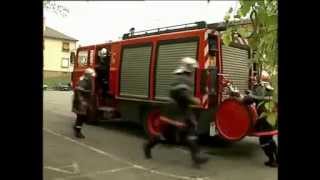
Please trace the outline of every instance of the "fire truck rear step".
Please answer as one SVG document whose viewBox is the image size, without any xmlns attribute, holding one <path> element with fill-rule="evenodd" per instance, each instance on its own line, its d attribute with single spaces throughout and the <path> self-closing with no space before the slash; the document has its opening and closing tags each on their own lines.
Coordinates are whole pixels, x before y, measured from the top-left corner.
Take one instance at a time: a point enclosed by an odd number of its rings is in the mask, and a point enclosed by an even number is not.
<svg viewBox="0 0 320 180">
<path fill-rule="evenodd" d="M 105 107 L 100 107 L 99 106 L 98 111 L 107 112 L 111 112 L 115 111 L 115 108 L 111 107 L 103 106 Z"/>
<path fill-rule="evenodd" d="M 101 115 L 102 120 L 101 118 L 100 121 L 115 121 L 122 120 L 118 117 L 115 117 L 116 111 L 116 109 L 112 107 L 109 107 L 105 106 L 103 107 L 99 107 L 98 110 Z"/>
</svg>

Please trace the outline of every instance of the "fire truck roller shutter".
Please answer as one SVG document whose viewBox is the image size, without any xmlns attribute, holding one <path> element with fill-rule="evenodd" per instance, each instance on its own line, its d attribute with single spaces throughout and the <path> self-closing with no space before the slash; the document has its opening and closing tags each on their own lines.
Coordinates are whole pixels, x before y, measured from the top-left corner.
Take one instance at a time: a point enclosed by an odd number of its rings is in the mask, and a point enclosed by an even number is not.
<svg viewBox="0 0 320 180">
<path fill-rule="evenodd" d="M 149 74 L 149 67 L 151 55 L 151 51 L 152 49 L 151 45 L 145 45 L 137 47 L 125 47 L 123 50 L 121 65 L 120 90 L 120 96 L 128 96 L 133 97 L 148 98 Z"/>
<path fill-rule="evenodd" d="M 192 40 L 194 41 L 182 42 L 159 44 L 158 51 L 156 68 L 155 89 L 155 98 L 159 100 L 168 100 L 169 98 L 169 93 L 170 85 L 173 81 L 175 77 L 173 73 L 172 73 L 174 70 L 178 65 L 180 61 L 183 57 L 190 57 L 196 59 L 197 59 L 196 54 L 197 56 L 197 47 L 198 41 L 196 40 Z M 193 91 L 194 93 L 194 89 L 193 87 Z"/>
<path fill-rule="evenodd" d="M 227 78 L 231 80 L 235 86 L 239 89 L 240 93 L 244 94 L 246 92 L 244 91 L 248 89 L 249 81 L 249 66 L 248 51 L 246 50 L 241 49 L 227 46 L 222 46 L 222 60 L 223 72 L 224 74 L 228 74 Z M 225 93 L 223 97 L 226 97 Z"/>
</svg>

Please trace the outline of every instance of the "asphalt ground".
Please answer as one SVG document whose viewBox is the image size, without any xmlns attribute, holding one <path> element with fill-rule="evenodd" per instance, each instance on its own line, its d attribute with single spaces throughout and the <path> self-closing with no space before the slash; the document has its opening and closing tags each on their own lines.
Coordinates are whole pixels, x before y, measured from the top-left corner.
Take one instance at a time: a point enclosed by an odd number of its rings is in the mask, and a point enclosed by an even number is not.
<svg viewBox="0 0 320 180">
<path fill-rule="evenodd" d="M 107 122 L 96 125 L 84 125 L 83 132 L 87 138 L 78 140 L 74 138 L 72 128 L 76 116 L 71 111 L 71 104 L 72 92 L 56 91 L 44 91 L 44 111 L 43 115 L 44 123 L 43 132 L 44 146 L 43 152 L 44 166 L 43 168 L 45 180 L 66 180 L 70 179 L 79 180 L 103 180 L 107 179 L 116 180 L 151 180 L 176 180 L 181 179 L 190 180 L 194 179 L 201 180 L 277 180 L 277 168 L 270 168 L 263 165 L 266 158 L 259 146 L 257 138 L 248 137 L 238 142 L 230 144 L 215 143 L 212 139 L 204 139 L 201 145 L 201 154 L 210 158 L 210 161 L 199 169 L 193 168 L 190 155 L 188 151 L 185 147 L 160 145 L 155 147 L 152 152 L 154 159 L 148 160 L 143 157 L 142 145 L 146 140 L 144 133 L 141 127 L 133 123 L 123 122 Z"/>
</svg>

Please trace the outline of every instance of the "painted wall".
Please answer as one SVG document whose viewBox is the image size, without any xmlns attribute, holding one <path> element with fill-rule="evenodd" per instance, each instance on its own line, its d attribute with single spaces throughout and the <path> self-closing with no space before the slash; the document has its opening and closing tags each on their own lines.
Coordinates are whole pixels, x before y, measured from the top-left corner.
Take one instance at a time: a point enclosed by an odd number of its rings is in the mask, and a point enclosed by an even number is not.
<svg viewBox="0 0 320 180">
<path fill-rule="evenodd" d="M 63 40 L 44 37 L 44 47 L 43 52 L 44 56 L 43 61 L 43 70 L 46 71 L 70 72 L 72 72 L 73 68 L 73 64 L 70 63 L 70 54 L 71 52 L 76 50 L 76 42 L 74 41 Z M 62 51 L 63 42 L 69 42 L 69 52 L 66 52 Z M 66 63 L 67 67 L 63 67 L 62 64 L 62 60 L 63 58 L 68 59 L 68 63 Z"/>
</svg>

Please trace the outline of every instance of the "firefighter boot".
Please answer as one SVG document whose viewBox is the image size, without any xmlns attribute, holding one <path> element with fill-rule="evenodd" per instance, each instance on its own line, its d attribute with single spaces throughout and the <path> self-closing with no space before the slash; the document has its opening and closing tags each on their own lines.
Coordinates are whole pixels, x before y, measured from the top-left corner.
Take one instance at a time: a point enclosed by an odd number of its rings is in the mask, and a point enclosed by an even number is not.
<svg viewBox="0 0 320 180">
<path fill-rule="evenodd" d="M 267 144 L 269 145 L 262 147 L 262 148 L 264 152 L 268 158 L 268 159 L 269 160 L 264 163 L 266 166 L 273 167 L 277 167 L 277 163 L 275 158 L 274 157 L 274 152 L 271 144 Z"/>
<path fill-rule="evenodd" d="M 149 141 L 143 145 L 143 148 L 144 154 L 147 159 L 151 159 L 152 157 L 151 153 L 151 149 L 157 144 L 159 143 L 159 139 L 157 138 L 151 138 L 153 139 L 149 139 Z"/>
<path fill-rule="evenodd" d="M 267 161 L 264 163 L 266 166 L 272 167 L 276 168 L 274 167 L 278 167 L 278 165 L 276 161 L 269 161 L 271 160 Z"/>
<path fill-rule="evenodd" d="M 277 164 L 278 166 L 279 164 L 278 149 L 277 145 L 273 140 L 272 143 L 272 147 L 273 153 L 275 157 L 275 161 Z"/>
<path fill-rule="evenodd" d="M 200 152 L 198 148 L 198 146 L 196 142 L 197 141 L 191 140 L 187 140 L 187 144 L 189 148 L 191 153 L 191 157 L 193 162 L 193 166 L 198 169 L 200 169 L 200 165 L 205 163 L 210 159 L 203 157 L 200 156 Z"/>
<path fill-rule="evenodd" d="M 82 139 L 86 137 L 82 134 L 81 129 L 82 128 L 74 127 L 74 133 L 75 137 Z"/>
<path fill-rule="evenodd" d="M 151 149 L 148 145 L 147 143 L 143 145 L 144 154 L 146 159 L 151 159 L 152 158 L 151 153 Z"/>
<path fill-rule="evenodd" d="M 279 166 L 279 161 L 278 152 L 277 151 L 275 152 L 276 160 L 276 161 Z"/>
<path fill-rule="evenodd" d="M 148 159 L 151 159 L 152 158 L 151 153 L 151 149 L 161 141 L 160 137 L 153 137 L 149 139 L 148 142 L 143 145 L 144 156 Z"/>
<path fill-rule="evenodd" d="M 206 163 L 208 160 L 208 158 L 200 157 L 195 157 L 197 158 L 193 160 L 193 167 L 197 169 L 200 169 L 202 167 L 199 165 Z"/>
<path fill-rule="evenodd" d="M 208 162 L 209 159 L 205 157 L 201 157 L 199 154 L 199 152 L 192 154 L 193 164 L 194 167 L 198 169 L 200 169 L 200 165 Z"/>
<path fill-rule="evenodd" d="M 272 151 L 275 158 L 275 163 L 277 167 L 279 164 L 278 150 L 277 147 L 276 143 L 273 141 L 272 140 L 271 147 Z"/>
</svg>

